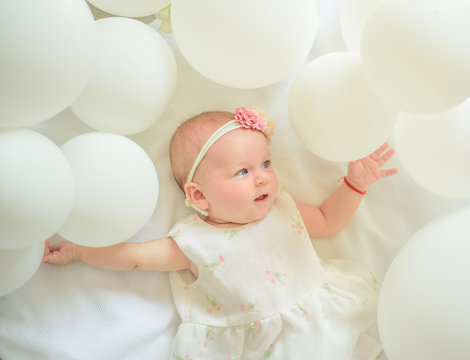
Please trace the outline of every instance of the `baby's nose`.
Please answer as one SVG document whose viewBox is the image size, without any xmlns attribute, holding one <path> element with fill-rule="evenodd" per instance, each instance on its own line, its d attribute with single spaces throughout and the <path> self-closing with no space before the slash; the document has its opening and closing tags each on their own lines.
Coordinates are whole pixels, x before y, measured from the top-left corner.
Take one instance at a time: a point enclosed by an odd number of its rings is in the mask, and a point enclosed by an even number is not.
<svg viewBox="0 0 470 360">
<path fill-rule="evenodd" d="M 256 176 L 255 183 L 257 185 L 261 185 L 265 183 L 266 181 L 267 180 L 263 177 L 259 176 L 257 178 Z"/>
</svg>

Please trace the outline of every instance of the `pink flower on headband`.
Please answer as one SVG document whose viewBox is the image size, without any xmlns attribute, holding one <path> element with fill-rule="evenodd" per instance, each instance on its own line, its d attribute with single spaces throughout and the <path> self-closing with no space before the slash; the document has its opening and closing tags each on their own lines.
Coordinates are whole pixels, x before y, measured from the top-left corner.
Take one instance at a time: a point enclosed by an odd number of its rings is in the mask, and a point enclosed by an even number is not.
<svg viewBox="0 0 470 360">
<path fill-rule="evenodd" d="M 258 130 L 263 132 L 267 129 L 267 125 L 266 120 L 261 117 L 259 113 L 255 110 L 249 110 L 243 107 L 238 107 L 236 110 L 235 120 L 241 124 L 245 128 L 254 130 Z"/>
</svg>

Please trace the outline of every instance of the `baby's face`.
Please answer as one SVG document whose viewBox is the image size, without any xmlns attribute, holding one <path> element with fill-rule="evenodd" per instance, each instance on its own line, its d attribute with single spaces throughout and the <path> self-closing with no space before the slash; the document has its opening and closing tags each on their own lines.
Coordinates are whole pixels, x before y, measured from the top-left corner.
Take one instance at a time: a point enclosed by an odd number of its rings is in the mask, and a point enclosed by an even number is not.
<svg viewBox="0 0 470 360">
<path fill-rule="evenodd" d="M 278 186 L 278 181 L 275 173 L 271 165 L 271 158 L 267 141 L 262 132 L 244 129 L 238 129 L 225 134 L 213 145 L 200 165 L 196 174 L 195 179 L 201 186 L 202 191 L 209 203 L 207 222 L 212 224 L 229 226 L 246 224 L 263 219 L 271 207 L 276 197 Z"/>
</svg>

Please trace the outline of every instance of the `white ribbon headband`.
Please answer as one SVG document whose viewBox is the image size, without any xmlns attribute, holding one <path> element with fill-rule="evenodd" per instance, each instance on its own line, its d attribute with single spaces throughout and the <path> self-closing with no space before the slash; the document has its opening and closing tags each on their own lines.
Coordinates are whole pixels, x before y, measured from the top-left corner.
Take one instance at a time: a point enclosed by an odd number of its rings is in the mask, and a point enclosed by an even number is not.
<svg viewBox="0 0 470 360">
<path fill-rule="evenodd" d="M 218 139 L 227 133 L 231 131 L 243 127 L 240 123 L 235 120 L 231 120 L 216 130 L 208 139 L 203 146 L 201 150 L 196 158 L 191 170 L 189 174 L 186 182 L 191 182 L 193 179 L 196 170 L 200 163 L 207 153 L 208 151 Z"/>
<path fill-rule="evenodd" d="M 218 139 L 227 133 L 231 131 L 243 127 L 240 123 L 235 120 L 231 120 L 223 125 L 212 134 L 205 143 L 198 155 L 187 178 L 187 183 L 192 181 L 196 170 L 200 163 L 207 153 L 208 151 Z M 206 217 L 208 215 L 207 211 L 200 209 L 194 205 L 186 195 L 185 201 L 186 207 L 191 207 Z"/>
</svg>

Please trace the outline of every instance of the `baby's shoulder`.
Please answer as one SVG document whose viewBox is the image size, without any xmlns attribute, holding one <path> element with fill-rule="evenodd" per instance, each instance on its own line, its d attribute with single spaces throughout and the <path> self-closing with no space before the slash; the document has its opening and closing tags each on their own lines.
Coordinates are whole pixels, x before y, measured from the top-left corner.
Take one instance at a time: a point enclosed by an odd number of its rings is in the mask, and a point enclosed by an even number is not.
<svg viewBox="0 0 470 360">
<path fill-rule="evenodd" d="M 296 202 L 294 199 L 286 189 L 286 188 L 281 185 L 280 185 L 277 192 L 277 195 L 275 203 L 273 204 L 273 208 L 279 210 L 283 212 L 297 212 L 297 209 Z"/>
</svg>

